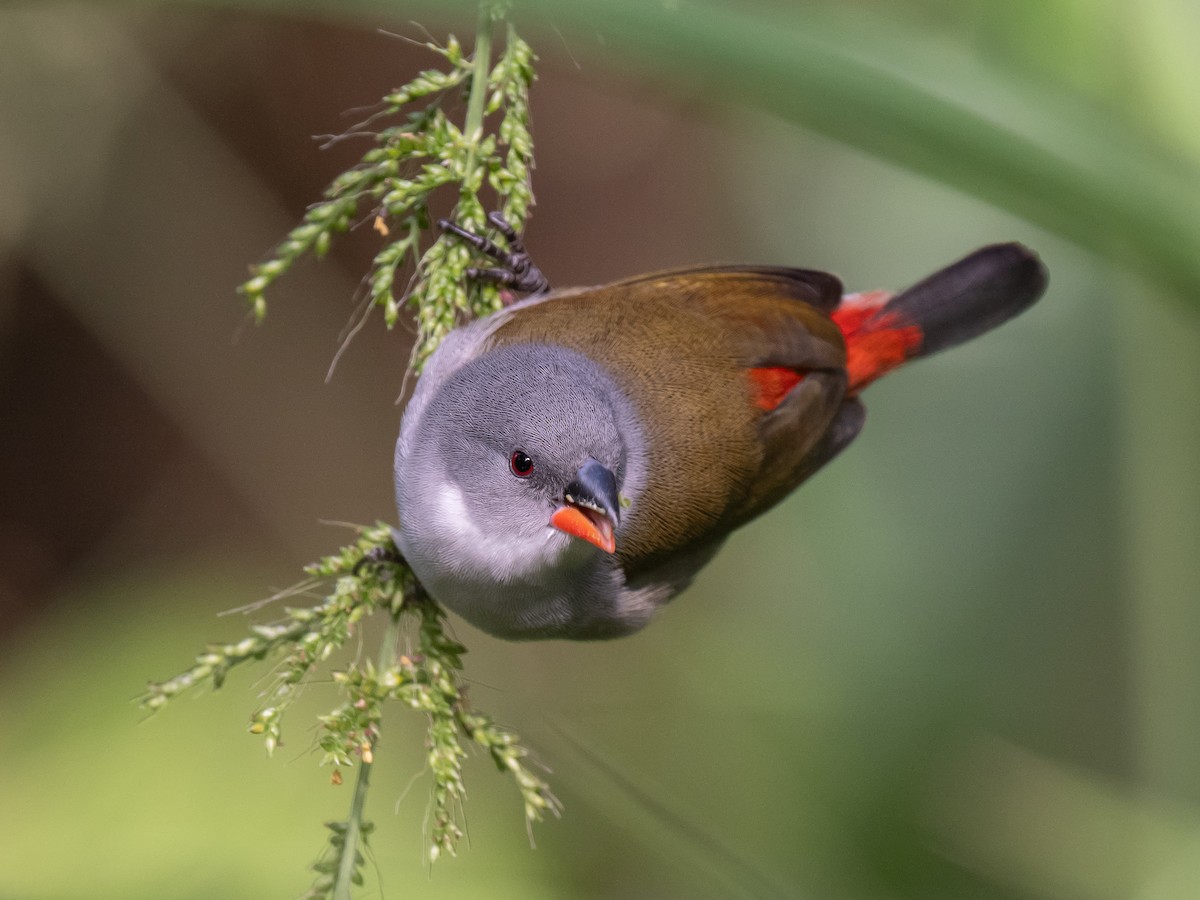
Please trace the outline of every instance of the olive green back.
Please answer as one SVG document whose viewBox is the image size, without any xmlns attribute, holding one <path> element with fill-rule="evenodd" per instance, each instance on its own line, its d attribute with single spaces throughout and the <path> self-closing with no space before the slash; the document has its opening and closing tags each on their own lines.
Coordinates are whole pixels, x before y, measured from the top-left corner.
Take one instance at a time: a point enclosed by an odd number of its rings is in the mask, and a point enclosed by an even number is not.
<svg viewBox="0 0 1200 900">
<path fill-rule="evenodd" d="M 680 550 L 708 545 L 784 497 L 814 469 L 811 457 L 845 396 L 845 348 L 841 333 L 825 314 L 841 299 L 841 285 L 834 276 L 803 270 L 744 266 L 724 269 L 694 269 L 658 274 L 551 297 L 515 312 L 492 333 L 490 345 L 531 342 L 558 343 L 603 364 L 641 415 L 649 457 L 649 481 L 623 525 L 617 553 L 628 576 L 647 571 Z M 772 412 L 759 409 L 749 368 L 778 366 L 808 371 L 803 381 Z"/>
</svg>

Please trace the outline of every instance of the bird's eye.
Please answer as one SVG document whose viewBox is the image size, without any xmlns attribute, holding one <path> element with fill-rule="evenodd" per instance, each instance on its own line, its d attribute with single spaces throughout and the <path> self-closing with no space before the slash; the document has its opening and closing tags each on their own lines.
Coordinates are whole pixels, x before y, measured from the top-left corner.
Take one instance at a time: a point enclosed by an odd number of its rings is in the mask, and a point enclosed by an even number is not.
<svg viewBox="0 0 1200 900">
<path fill-rule="evenodd" d="M 514 475 L 523 478 L 530 476 L 533 472 L 534 466 L 533 460 L 524 452 L 520 450 L 515 450 L 510 458 L 510 468 Z"/>
</svg>

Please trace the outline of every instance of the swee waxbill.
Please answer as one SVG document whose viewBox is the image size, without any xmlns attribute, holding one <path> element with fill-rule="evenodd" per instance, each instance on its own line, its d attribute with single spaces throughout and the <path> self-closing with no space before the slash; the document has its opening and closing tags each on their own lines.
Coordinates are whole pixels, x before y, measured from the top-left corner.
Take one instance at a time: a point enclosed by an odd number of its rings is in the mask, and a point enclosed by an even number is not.
<svg viewBox="0 0 1200 900">
<path fill-rule="evenodd" d="M 731 531 L 770 508 L 847 446 L 863 426 L 865 410 L 858 396 L 869 383 L 906 361 L 948 348 L 988 331 L 1030 306 L 1045 290 L 1047 273 L 1035 254 L 1017 243 L 984 247 L 897 295 L 880 292 L 844 296 L 839 278 L 819 271 L 751 265 L 686 269 L 632 278 L 599 287 L 538 293 L 452 332 L 431 356 L 403 418 L 395 455 L 398 547 L 431 596 L 478 627 L 504 639 L 606 639 L 636 632 L 712 558 Z M 492 219 L 510 237 L 510 253 L 447 222 L 442 224 L 506 264 L 483 275 L 519 288 L 541 289 L 545 283 L 503 221 Z"/>
</svg>

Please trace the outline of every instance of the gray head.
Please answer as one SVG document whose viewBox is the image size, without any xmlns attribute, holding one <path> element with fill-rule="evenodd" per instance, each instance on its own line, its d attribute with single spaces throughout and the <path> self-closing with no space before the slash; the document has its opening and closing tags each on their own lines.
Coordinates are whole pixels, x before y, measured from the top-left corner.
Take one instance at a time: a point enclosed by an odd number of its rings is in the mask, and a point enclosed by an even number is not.
<svg viewBox="0 0 1200 900">
<path fill-rule="evenodd" d="M 632 409 L 611 378 L 588 358 L 564 348 L 542 344 L 520 344 L 491 349 L 466 363 L 442 382 L 411 423 L 405 420 L 397 453 L 396 482 L 401 550 L 434 597 L 484 629 L 510 637 L 542 636 L 563 630 L 569 620 L 582 614 L 571 598 L 587 593 L 589 582 L 617 577 L 612 547 L 620 532 L 620 493 L 632 497 L 643 482 L 642 440 Z"/>
</svg>

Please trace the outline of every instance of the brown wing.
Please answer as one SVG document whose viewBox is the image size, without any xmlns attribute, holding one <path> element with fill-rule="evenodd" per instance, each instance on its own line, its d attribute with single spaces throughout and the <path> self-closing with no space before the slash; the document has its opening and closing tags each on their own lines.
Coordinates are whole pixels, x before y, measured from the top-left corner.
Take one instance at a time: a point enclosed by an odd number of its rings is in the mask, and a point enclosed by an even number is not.
<svg viewBox="0 0 1200 900">
<path fill-rule="evenodd" d="M 782 498 L 811 471 L 810 457 L 837 411 L 845 392 L 845 348 L 840 332 L 823 311 L 841 286 L 835 277 L 810 271 L 759 267 L 730 267 L 683 270 L 638 278 L 550 298 L 521 310 L 493 332 L 493 344 L 539 341 L 567 346 L 603 363 L 643 416 L 650 460 L 650 480 L 623 525 L 617 553 L 629 576 L 652 569 L 680 550 L 710 544 Z M 778 366 L 803 373 L 805 378 L 772 410 L 758 407 L 751 369 Z M 588 322 L 585 335 L 579 328 L 580 320 Z"/>
<path fill-rule="evenodd" d="M 713 265 L 686 267 L 630 277 L 604 286 L 608 289 L 675 279 L 735 278 L 759 280 L 763 285 L 772 284 L 783 294 L 814 306 L 828 313 L 837 308 L 843 296 L 843 284 L 837 276 L 823 271 L 754 264 L 719 264 Z"/>
</svg>

